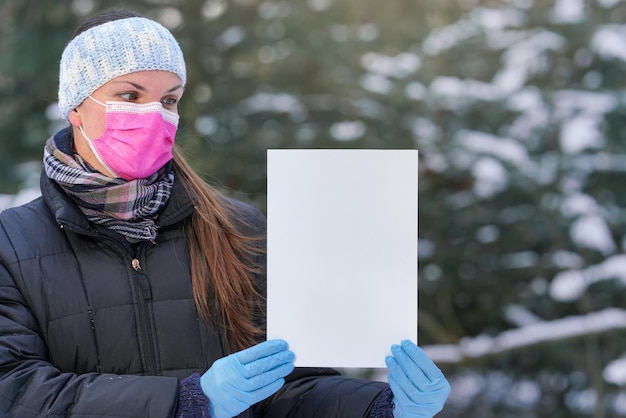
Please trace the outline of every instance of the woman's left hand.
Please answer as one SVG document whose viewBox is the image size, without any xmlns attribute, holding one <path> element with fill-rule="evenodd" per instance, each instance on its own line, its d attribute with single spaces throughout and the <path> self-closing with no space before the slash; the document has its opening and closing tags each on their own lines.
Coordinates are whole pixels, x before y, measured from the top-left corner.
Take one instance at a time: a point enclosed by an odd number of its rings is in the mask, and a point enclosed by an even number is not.
<svg viewBox="0 0 626 418">
<path fill-rule="evenodd" d="M 392 355 L 387 357 L 385 361 L 388 368 L 388 380 L 393 396 L 394 407 L 393 412 L 395 418 L 430 418 L 442 410 L 450 391 L 450 386 L 444 375 L 423 350 L 409 340 L 405 340 L 399 345 L 393 345 L 391 349 Z"/>
</svg>

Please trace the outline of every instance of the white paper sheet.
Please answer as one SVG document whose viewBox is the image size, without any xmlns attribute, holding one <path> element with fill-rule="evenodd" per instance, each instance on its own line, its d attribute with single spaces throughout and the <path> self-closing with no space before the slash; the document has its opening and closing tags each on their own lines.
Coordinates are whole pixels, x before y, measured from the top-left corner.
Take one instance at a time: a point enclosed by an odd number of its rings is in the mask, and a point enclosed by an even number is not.
<svg viewBox="0 0 626 418">
<path fill-rule="evenodd" d="M 268 338 L 282 338 L 288 341 L 297 358 L 296 366 L 385 368 L 384 361 L 391 345 L 407 338 L 417 343 L 417 241 L 418 221 L 417 150 L 268 150 L 267 159 L 268 273 Z"/>
</svg>

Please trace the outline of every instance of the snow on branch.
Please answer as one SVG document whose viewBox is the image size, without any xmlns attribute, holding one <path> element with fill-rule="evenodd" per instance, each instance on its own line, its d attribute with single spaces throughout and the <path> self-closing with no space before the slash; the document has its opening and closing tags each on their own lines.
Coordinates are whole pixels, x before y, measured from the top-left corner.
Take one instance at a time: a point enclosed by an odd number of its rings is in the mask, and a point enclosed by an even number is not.
<svg viewBox="0 0 626 418">
<path fill-rule="evenodd" d="M 520 328 L 505 331 L 494 337 L 484 335 L 460 340 L 459 344 L 432 345 L 422 347 L 426 352 L 437 364 L 451 364 L 460 363 L 466 360 L 483 358 L 531 347 L 541 344 L 562 341 L 619 330 L 626 330 L 626 309 L 608 308 L 607 309 L 590 313 L 585 315 L 567 317 L 556 320 L 533 323 Z"/>
</svg>

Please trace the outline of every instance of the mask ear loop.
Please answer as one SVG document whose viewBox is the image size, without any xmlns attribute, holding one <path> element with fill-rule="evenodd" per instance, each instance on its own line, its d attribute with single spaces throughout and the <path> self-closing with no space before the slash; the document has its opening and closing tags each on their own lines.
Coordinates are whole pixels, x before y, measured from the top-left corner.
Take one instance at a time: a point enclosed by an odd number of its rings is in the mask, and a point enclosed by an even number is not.
<svg viewBox="0 0 626 418">
<path fill-rule="evenodd" d="M 87 97 L 89 98 L 93 101 L 105 107 L 107 107 L 107 105 L 106 104 L 101 102 L 90 95 Z"/>
<path fill-rule="evenodd" d="M 87 136 L 83 128 L 82 124 L 77 127 L 85 139 L 89 148 L 100 164 L 110 173 L 117 178 L 121 177 L 101 158 L 100 154 L 97 150 L 93 143 L 94 141 Z M 107 106 L 90 96 L 87 96 L 99 104 L 100 104 L 106 107 Z"/>
<path fill-rule="evenodd" d="M 83 128 L 82 124 L 78 126 L 78 128 L 83 136 L 87 141 L 91 148 L 91 143 L 92 141 L 86 134 Z M 89 95 L 90 96 L 86 96 L 89 98 L 93 101 L 105 107 L 106 109 L 107 105 L 103 103 Z"/>
</svg>

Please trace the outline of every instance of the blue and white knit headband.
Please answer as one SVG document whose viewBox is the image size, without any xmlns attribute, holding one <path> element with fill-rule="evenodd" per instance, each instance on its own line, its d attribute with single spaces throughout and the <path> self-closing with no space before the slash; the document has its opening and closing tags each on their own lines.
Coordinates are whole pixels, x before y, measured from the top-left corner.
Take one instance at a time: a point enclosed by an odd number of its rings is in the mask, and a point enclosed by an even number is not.
<svg viewBox="0 0 626 418">
<path fill-rule="evenodd" d="M 98 88 L 113 78 L 138 71 L 155 70 L 169 71 L 179 76 L 184 87 L 186 83 L 186 69 L 183 54 L 177 42 L 169 31 L 157 22 L 141 17 L 133 17 L 108 22 L 91 28 L 81 33 L 68 43 L 61 57 L 58 96 L 58 106 L 64 118 Z"/>
</svg>

